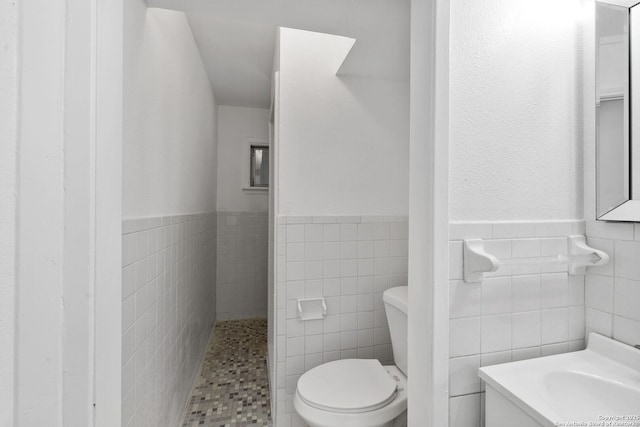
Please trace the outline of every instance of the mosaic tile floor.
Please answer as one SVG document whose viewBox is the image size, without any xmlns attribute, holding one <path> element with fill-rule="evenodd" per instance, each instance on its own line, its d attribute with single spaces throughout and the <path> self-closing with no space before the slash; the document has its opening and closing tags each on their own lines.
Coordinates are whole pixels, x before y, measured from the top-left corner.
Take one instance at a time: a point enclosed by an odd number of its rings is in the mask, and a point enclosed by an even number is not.
<svg viewBox="0 0 640 427">
<path fill-rule="evenodd" d="M 206 352 L 202 367 L 186 409 L 182 427 L 215 427 L 271 426 L 271 413 L 266 359 L 267 355 L 267 319 L 248 319 L 242 320 L 217 322 Z"/>
</svg>

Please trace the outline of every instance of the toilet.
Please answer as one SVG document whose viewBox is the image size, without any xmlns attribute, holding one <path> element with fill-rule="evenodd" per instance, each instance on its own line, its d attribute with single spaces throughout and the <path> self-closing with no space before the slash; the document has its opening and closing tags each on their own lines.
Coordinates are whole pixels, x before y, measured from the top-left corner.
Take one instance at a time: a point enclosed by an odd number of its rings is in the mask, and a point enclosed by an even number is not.
<svg viewBox="0 0 640 427">
<path fill-rule="evenodd" d="M 390 427 L 394 425 L 394 420 L 406 417 L 407 401 L 407 320 L 408 286 L 390 288 L 382 294 L 389 326 L 395 365 L 384 366 L 376 359 L 348 359 L 329 362 L 318 366 L 303 374 L 298 381 L 294 401 L 294 406 L 299 415 L 312 427 Z"/>
</svg>

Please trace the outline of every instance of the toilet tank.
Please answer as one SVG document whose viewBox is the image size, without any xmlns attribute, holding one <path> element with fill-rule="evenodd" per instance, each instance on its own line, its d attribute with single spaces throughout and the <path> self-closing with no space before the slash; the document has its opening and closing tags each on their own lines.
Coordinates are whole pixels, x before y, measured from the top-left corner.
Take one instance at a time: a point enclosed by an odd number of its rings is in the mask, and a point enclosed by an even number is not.
<svg viewBox="0 0 640 427">
<path fill-rule="evenodd" d="M 407 362 L 408 319 L 408 286 L 401 286 L 387 289 L 383 295 L 383 299 L 387 319 L 389 327 L 395 365 L 408 377 Z"/>
</svg>

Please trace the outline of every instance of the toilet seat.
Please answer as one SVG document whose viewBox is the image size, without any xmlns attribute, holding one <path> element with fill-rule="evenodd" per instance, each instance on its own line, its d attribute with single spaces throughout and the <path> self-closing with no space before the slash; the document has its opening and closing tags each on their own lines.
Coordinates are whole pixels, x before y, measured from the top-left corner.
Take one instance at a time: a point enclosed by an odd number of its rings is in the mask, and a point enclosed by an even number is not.
<svg viewBox="0 0 640 427">
<path fill-rule="evenodd" d="M 322 410 L 336 413 L 351 414 L 373 411 L 389 404 L 396 397 L 397 389 L 396 383 L 377 359 L 346 359 L 331 362 L 315 367 L 304 374 L 299 380 L 297 386 L 297 395 L 301 401 L 312 407 Z"/>
</svg>

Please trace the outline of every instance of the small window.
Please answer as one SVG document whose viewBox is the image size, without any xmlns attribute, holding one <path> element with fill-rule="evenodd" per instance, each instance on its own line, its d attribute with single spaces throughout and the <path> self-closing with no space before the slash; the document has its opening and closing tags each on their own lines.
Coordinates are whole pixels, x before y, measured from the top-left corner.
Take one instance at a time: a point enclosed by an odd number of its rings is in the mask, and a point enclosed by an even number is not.
<svg viewBox="0 0 640 427">
<path fill-rule="evenodd" d="M 269 147 L 264 145 L 251 145 L 250 174 L 250 187 L 260 187 L 265 188 L 269 186 Z"/>
</svg>

